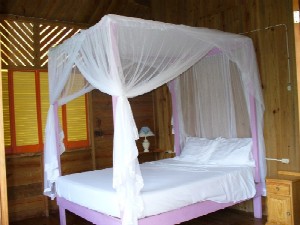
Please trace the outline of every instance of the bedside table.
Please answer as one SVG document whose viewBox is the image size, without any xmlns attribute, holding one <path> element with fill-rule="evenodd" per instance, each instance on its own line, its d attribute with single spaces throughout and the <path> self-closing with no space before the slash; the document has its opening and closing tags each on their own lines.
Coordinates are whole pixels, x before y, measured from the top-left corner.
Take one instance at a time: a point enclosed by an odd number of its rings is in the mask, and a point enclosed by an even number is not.
<svg viewBox="0 0 300 225">
<path fill-rule="evenodd" d="M 148 151 L 150 152 L 139 152 L 138 159 L 139 163 L 149 162 L 150 161 L 154 161 L 156 160 L 156 156 L 154 152 L 152 151 Z"/>
<path fill-rule="evenodd" d="M 169 153 L 164 150 L 158 149 L 154 150 L 150 150 L 149 152 L 139 152 L 139 156 L 138 157 L 139 163 L 149 162 L 150 161 L 154 161 L 162 159 L 171 158 L 175 157 L 176 154 L 173 152 Z"/>
<path fill-rule="evenodd" d="M 283 176 L 279 175 L 273 178 L 266 178 L 267 195 L 268 221 L 265 225 L 296 225 L 300 224 L 300 177 L 290 176 Z"/>
</svg>

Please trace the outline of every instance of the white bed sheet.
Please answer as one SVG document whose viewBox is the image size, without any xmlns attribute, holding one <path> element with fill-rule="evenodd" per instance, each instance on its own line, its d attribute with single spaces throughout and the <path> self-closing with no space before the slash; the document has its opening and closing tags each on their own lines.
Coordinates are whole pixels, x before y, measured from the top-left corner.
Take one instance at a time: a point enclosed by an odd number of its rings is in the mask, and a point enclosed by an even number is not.
<svg viewBox="0 0 300 225">
<path fill-rule="evenodd" d="M 175 159 L 166 159 L 153 162 L 141 164 L 141 169 L 145 185 L 141 192 L 144 205 L 144 211 L 140 218 L 165 212 L 198 202 L 208 200 L 219 202 L 235 202 L 254 197 L 256 191 L 253 176 L 253 167 L 239 167 L 203 165 L 188 163 Z M 103 213 L 111 216 L 120 217 L 119 209 L 116 192 L 112 187 L 112 168 L 107 169 L 92 171 L 68 175 L 59 177 L 56 183 L 56 189 L 58 196 L 62 197 L 72 202 Z"/>
</svg>

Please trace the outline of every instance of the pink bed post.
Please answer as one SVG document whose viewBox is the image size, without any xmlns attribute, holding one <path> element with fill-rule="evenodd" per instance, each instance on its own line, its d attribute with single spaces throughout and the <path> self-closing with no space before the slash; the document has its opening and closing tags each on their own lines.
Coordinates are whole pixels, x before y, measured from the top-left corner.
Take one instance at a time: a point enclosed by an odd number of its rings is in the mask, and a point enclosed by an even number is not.
<svg viewBox="0 0 300 225">
<path fill-rule="evenodd" d="M 56 141 L 57 151 L 57 158 L 58 162 L 59 176 L 61 176 L 61 170 L 60 151 L 60 138 L 59 129 L 58 112 L 58 104 L 56 101 L 54 104 L 54 110 L 55 128 Z M 60 221 L 60 225 L 66 225 L 66 216 L 65 209 L 64 207 L 60 205 L 59 207 Z"/>
<path fill-rule="evenodd" d="M 59 176 L 61 176 L 61 169 L 60 152 L 60 138 L 59 129 L 58 112 L 58 104 L 56 101 L 54 104 L 54 111 L 55 127 L 56 142 L 57 150 L 57 158 L 58 162 Z"/>
<path fill-rule="evenodd" d="M 250 99 L 250 116 L 251 130 L 253 142 L 253 154 L 256 165 L 255 170 L 255 182 L 259 184 L 261 183 L 260 173 L 259 168 L 259 157 L 258 150 L 259 152 L 258 137 L 257 122 L 256 105 L 254 96 L 251 93 L 249 97 Z M 260 184 L 259 191 L 261 193 L 257 193 L 255 197 L 253 198 L 254 216 L 256 218 L 262 218 L 262 202 L 261 195 L 262 189 Z"/>
<path fill-rule="evenodd" d="M 177 107 L 176 95 L 175 86 L 175 80 L 174 80 L 170 82 L 170 86 L 169 87 L 172 98 L 172 109 L 173 119 L 174 137 L 174 145 L 176 155 L 179 156 L 181 152 L 180 145 L 179 128 L 179 123 Z"/>
</svg>

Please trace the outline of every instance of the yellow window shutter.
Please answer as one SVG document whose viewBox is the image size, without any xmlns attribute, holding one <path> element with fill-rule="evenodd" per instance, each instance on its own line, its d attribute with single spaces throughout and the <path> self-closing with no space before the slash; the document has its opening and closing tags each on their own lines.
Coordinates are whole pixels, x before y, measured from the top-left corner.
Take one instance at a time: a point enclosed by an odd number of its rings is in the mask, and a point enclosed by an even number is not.
<svg viewBox="0 0 300 225">
<path fill-rule="evenodd" d="M 37 145 L 39 144 L 38 133 L 37 107 L 36 102 L 36 93 L 35 72 L 30 72 L 14 71 L 13 74 L 14 106 L 15 124 L 16 142 L 16 146 Z"/>
<path fill-rule="evenodd" d="M 48 82 L 48 76 L 47 72 L 40 72 L 40 77 L 39 75 L 40 81 L 40 90 L 41 108 L 42 126 L 42 133 L 43 139 L 45 136 L 45 130 L 47 117 L 47 113 L 49 108 L 49 99 Z"/>
<path fill-rule="evenodd" d="M 3 106 L 3 111 L 4 129 L 4 136 L 5 146 L 7 147 L 11 146 L 10 122 L 10 118 L 9 101 L 9 95 L 8 76 L 8 72 L 6 71 L 2 71 L 2 88 Z"/>
<path fill-rule="evenodd" d="M 73 100 L 66 105 L 66 116 L 68 135 L 68 141 L 78 141 L 87 140 L 87 125 L 86 110 L 86 106 L 85 95 L 83 95 L 74 100 Z"/>
<path fill-rule="evenodd" d="M 48 76 L 48 72 L 41 72 L 39 73 L 40 81 L 40 90 L 41 108 L 42 126 L 42 132 L 43 140 L 45 137 L 45 132 L 47 117 L 48 112 L 50 104 L 49 99 L 49 95 Z M 62 123 L 62 111 L 61 107 L 59 107 L 58 112 L 60 123 L 61 125 Z"/>
</svg>

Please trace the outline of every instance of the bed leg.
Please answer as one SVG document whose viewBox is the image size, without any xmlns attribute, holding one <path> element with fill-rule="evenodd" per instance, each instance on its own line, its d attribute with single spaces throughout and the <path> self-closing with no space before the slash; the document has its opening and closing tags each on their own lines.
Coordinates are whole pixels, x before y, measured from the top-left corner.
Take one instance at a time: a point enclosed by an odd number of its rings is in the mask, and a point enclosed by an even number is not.
<svg viewBox="0 0 300 225">
<path fill-rule="evenodd" d="M 256 218 L 262 218 L 262 200 L 261 196 L 258 196 L 256 197 L 253 198 L 254 216 Z"/>
<path fill-rule="evenodd" d="M 60 225 L 66 225 L 66 213 L 65 208 L 64 208 L 60 206 L 59 208 L 60 220 Z"/>
</svg>

